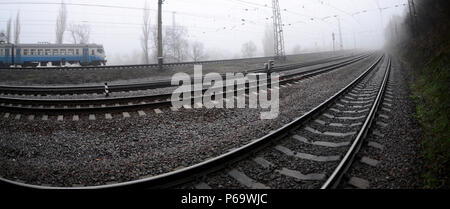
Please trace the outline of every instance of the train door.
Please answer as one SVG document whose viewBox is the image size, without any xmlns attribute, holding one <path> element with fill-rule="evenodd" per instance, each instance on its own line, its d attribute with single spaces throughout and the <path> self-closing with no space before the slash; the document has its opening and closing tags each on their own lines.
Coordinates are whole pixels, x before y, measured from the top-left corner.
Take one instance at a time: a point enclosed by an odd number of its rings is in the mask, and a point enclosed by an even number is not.
<svg viewBox="0 0 450 209">
<path fill-rule="evenodd" d="M 10 50 L 9 48 L 5 48 L 5 64 L 6 66 L 10 66 L 12 63 L 11 64 L 10 54 Z"/>
<path fill-rule="evenodd" d="M 83 48 L 82 62 L 79 64 L 86 65 L 89 63 L 89 52 L 88 48 Z"/>
<path fill-rule="evenodd" d="M 14 57 L 14 59 L 15 57 L 14 62 L 16 65 L 19 64 L 21 65 L 22 64 L 21 59 L 21 50 L 20 48 L 16 48 L 16 52 Z"/>
</svg>

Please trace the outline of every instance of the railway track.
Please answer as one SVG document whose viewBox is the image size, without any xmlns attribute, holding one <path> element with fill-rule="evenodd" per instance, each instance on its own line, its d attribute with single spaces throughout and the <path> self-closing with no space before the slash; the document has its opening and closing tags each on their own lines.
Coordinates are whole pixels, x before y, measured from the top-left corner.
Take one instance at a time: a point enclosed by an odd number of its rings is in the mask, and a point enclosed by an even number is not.
<svg viewBox="0 0 450 209">
<path fill-rule="evenodd" d="M 134 96 L 101 98 L 83 99 L 53 99 L 31 98 L 27 98 L 0 96 L 0 110 L 7 112 L 42 112 L 55 114 L 58 113 L 69 113 L 88 112 L 111 111 L 120 111 L 130 109 L 137 109 L 161 107 L 171 106 L 171 93 L 165 93 L 167 94 L 144 95 Z M 338 69 L 365 59 L 371 56 L 369 55 L 360 55 L 337 63 L 309 70 L 299 72 L 287 73 L 280 77 L 279 85 L 283 85 L 294 82 Z M 299 65 L 293 65 L 274 70 L 279 72 L 298 68 Z M 248 82 L 245 88 L 245 93 L 248 93 L 249 89 Z M 222 90 L 223 94 L 226 94 L 226 86 L 224 86 Z M 234 88 L 234 93 L 237 97 L 237 88 Z M 191 97 L 192 103 L 195 98 Z M 204 88 L 203 93 L 207 90 Z"/>
<path fill-rule="evenodd" d="M 161 67 L 157 64 L 137 64 L 135 65 L 111 65 L 105 66 L 107 65 L 101 66 L 74 66 L 70 67 L 64 66 L 44 67 L 46 68 L 38 67 L 20 67 L 0 68 L 1 69 L 27 70 L 85 70 L 109 69 L 138 69 L 142 68 L 146 69 L 157 68 Z M 196 61 L 182 62 L 164 63 L 162 67 L 168 67 L 179 66 L 199 64 L 223 64 L 233 62 L 249 62 L 253 61 L 262 60 L 275 59 L 275 57 L 255 57 L 253 58 L 227 59 L 219 60 Z M 296 56 L 294 55 L 287 55 L 290 56 Z M 337 56 L 336 59 L 341 56 Z M 326 58 L 329 59 L 334 59 L 332 58 Z"/>
<path fill-rule="evenodd" d="M 358 151 L 364 144 L 364 139 L 369 132 L 375 117 L 382 101 L 389 78 L 391 63 L 389 57 L 382 56 L 366 70 L 349 84 L 331 97 L 319 105 L 295 120 L 272 132 L 243 146 L 216 157 L 191 166 L 155 176 L 133 181 L 99 186 L 77 187 L 57 187 L 39 186 L 16 182 L 1 178 L 1 185 L 17 188 L 56 189 L 116 189 L 120 190 L 158 188 L 265 188 L 319 188 L 326 189 L 338 187 L 345 178 L 345 173 L 357 157 Z"/>
<path fill-rule="evenodd" d="M 25 86 L 12 86 L 0 85 L 0 94 L 9 95 L 48 95 L 83 94 L 102 93 L 104 89 L 104 86 L 69 86 L 63 87 Z M 113 92 L 143 90 L 160 88 L 171 87 L 171 80 L 160 80 L 155 82 L 147 83 L 121 84 L 117 85 L 110 85 L 109 89 Z M 336 61 L 343 61 L 361 56 L 362 55 L 356 56 L 341 56 L 322 59 L 308 62 L 275 66 L 273 70 L 275 72 L 282 72 L 287 71 L 298 68 L 310 66 Z M 259 73 L 267 71 L 263 68 L 256 69 L 250 70 L 244 73 Z M 115 66 L 109 66 L 110 68 L 115 69 Z M 203 64 L 201 63 L 192 63 L 195 64 Z M 224 77 L 225 73 L 221 76 Z"/>
</svg>

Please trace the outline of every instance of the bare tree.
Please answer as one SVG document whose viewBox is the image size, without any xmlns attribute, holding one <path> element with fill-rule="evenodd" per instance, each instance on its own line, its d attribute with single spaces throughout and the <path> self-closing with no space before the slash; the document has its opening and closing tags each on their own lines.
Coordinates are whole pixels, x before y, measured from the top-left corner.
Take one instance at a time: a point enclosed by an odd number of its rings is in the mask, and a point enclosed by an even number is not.
<svg viewBox="0 0 450 209">
<path fill-rule="evenodd" d="M 20 40 L 20 33 L 21 29 L 20 20 L 20 12 L 18 12 L 16 16 L 14 31 L 15 37 L 14 37 L 15 39 L 14 43 L 17 44 L 19 44 Z"/>
<path fill-rule="evenodd" d="M 198 61 L 206 58 L 206 56 L 203 43 L 196 41 L 191 46 L 191 56 L 194 61 Z"/>
<path fill-rule="evenodd" d="M 168 50 L 166 59 L 171 60 L 175 62 L 181 62 L 186 60 L 188 56 L 188 51 L 189 45 L 187 40 L 185 37 L 188 33 L 188 31 L 186 27 L 176 25 L 175 21 L 174 20 L 171 28 L 166 28 L 165 36 L 167 39 L 166 38 L 167 46 Z"/>
<path fill-rule="evenodd" d="M 61 7 L 58 14 L 56 22 L 56 43 L 58 44 L 62 44 L 63 40 L 64 32 L 66 31 L 67 13 L 66 6 L 64 2 L 65 1 L 61 1 Z"/>
<path fill-rule="evenodd" d="M 242 47 L 241 51 L 244 58 L 252 57 L 254 56 L 257 49 L 255 44 L 251 41 L 249 41 L 245 43 L 242 46 Z"/>
<path fill-rule="evenodd" d="M 6 43 L 11 43 L 11 39 L 12 27 L 11 29 L 12 23 L 12 18 L 10 17 L 7 22 L 6 37 Z"/>
<path fill-rule="evenodd" d="M 149 56 L 149 47 L 150 29 L 150 14 L 148 6 L 147 1 L 145 1 L 145 6 L 143 12 L 143 25 L 142 30 L 141 45 L 143 52 L 143 56 L 144 64 L 148 64 L 150 63 Z"/>
<path fill-rule="evenodd" d="M 90 26 L 85 24 L 71 24 L 68 29 L 68 30 L 71 34 L 73 41 L 74 44 L 86 44 L 89 42 L 90 34 Z"/>
<path fill-rule="evenodd" d="M 265 30 L 263 40 L 263 44 L 264 56 L 274 56 L 274 44 L 273 29 L 271 25 L 267 24 L 266 23 Z"/>
</svg>

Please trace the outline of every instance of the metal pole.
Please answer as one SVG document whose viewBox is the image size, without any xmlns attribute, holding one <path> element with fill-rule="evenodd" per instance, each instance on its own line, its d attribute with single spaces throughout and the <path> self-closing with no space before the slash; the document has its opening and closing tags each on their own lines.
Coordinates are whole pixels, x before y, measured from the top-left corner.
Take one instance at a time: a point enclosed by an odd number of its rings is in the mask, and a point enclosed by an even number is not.
<svg viewBox="0 0 450 209">
<path fill-rule="evenodd" d="M 163 55 L 162 38 L 162 6 L 163 0 L 158 0 L 158 58 L 157 56 L 159 68 L 162 69 L 163 59 Z"/>
<path fill-rule="evenodd" d="M 417 20 L 415 7 L 414 2 L 414 0 L 408 0 L 409 13 L 411 21 L 411 25 L 413 32 L 414 35 L 417 35 L 418 31 L 417 26 Z"/>
<path fill-rule="evenodd" d="M 274 48 L 275 56 L 279 59 L 285 60 L 285 57 L 284 38 L 283 34 L 284 32 L 282 26 L 283 26 L 281 18 L 281 14 L 278 0 L 272 0 L 273 13 L 274 41 Z"/>
<path fill-rule="evenodd" d="M 340 43 L 339 43 L 340 45 L 340 50 L 343 50 L 343 46 L 342 35 L 341 28 L 340 19 L 338 15 L 337 17 L 338 21 L 339 33 L 339 37 L 340 41 L 339 39 Z"/>
<path fill-rule="evenodd" d="M 333 53 L 335 50 L 335 34 L 333 31 L 332 36 L 333 49 Z"/>
</svg>

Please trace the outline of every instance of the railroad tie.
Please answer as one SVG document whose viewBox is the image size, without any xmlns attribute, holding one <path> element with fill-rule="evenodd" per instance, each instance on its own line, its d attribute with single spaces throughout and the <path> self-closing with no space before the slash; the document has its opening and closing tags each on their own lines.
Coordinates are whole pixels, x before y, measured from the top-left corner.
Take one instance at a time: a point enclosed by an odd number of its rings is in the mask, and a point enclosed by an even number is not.
<svg viewBox="0 0 450 209">
<path fill-rule="evenodd" d="M 42 118 L 43 121 L 47 121 L 48 119 L 48 115 L 43 115 Z"/>
<path fill-rule="evenodd" d="M 254 189 L 269 189 L 271 188 L 267 186 L 254 180 L 243 173 L 235 169 L 232 169 L 232 170 L 228 172 L 229 176 L 230 176 L 243 185 L 249 188 Z"/>
<path fill-rule="evenodd" d="M 55 119 L 58 121 L 63 121 L 64 119 L 64 115 L 57 115 L 59 116 Z"/>
<path fill-rule="evenodd" d="M 283 146 L 279 145 L 275 146 L 275 149 L 285 154 L 286 155 L 302 159 L 314 161 L 323 162 L 332 161 L 336 161 L 340 159 L 340 156 L 334 155 L 336 156 L 318 156 L 310 154 L 304 153 L 295 152 Z"/>
<path fill-rule="evenodd" d="M 105 119 L 110 120 L 112 119 L 112 115 L 110 113 L 106 113 L 105 115 Z"/>
<path fill-rule="evenodd" d="M 387 127 L 388 125 L 388 124 L 381 121 L 376 121 L 376 125 L 383 127 Z"/>
<path fill-rule="evenodd" d="M 389 102 L 393 102 L 393 100 L 388 98 L 384 98 L 383 100 Z"/>
<path fill-rule="evenodd" d="M 123 114 L 122 112 L 123 118 L 127 118 L 131 117 L 129 113 L 127 112 L 123 112 Z"/>
<path fill-rule="evenodd" d="M 315 129 L 308 126 L 307 125 L 304 129 L 312 133 L 317 134 L 325 135 L 329 136 L 340 137 L 344 137 L 351 136 L 355 134 L 357 133 L 355 132 L 344 132 L 346 133 L 331 132 L 327 131 L 323 132 L 320 131 Z"/>
<path fill-rule="evenodd" d="M 208 184 L 204 182 L 201 182 L 197 184 L 194 186 L 196 189 L 212 189 Z"/>
<path fill-rule="evenodd" d="M 392 107 L 392 104 L 391 104 L 387 102 L 383 102 L 383 105 L 390 107 Z"/>
<path fill-rule="evenodd" d="M 282 168 L 281 170 L 277 170 L 275 171 L 283 175 L 295 178 L 301 180 L 322 180 L 325 178 L 325 174 L 314 173 L 308 174 L 303 174 L 300 172 L 295 170 L 291 170 L 287 168 Z"/>
<path fill-rule="evenodd" d="M 164 112 L 158 108 L 156 109 L 154 109 L 154 111 L 156 114 L 160 114 Z"/>
<path fill-rule="evenodd" d="M 34 120 L 35 116 L 36 115 L 30 115 L 28 116 L 28 120 L 31 120 L 29 121 Z"/>
<path fill-rule="evenodd" d="M 379 130 L 375 129 L 372 133 L 373 133 L 373 135 L 383 138 L 384 137 L 384 133 L 383 135 Z"/>
<path fill-rule="evenodd" d="M 17 114 L 15 117 L 15 120 L 19 120 L 21 118 L 21 114 Z"/>
<path fill-rule="evenodd" d="M 378 149 L 383 150 L 384 148 L 384 146 L 383 145 L 376 142 L 370 141 L 368 142 L 368 146 Z"/>
<path fill-rule="evenodd" d="M 264 168 L 269 168 L 274 166 L 274 164 L 268 161 L 262 157 L 255 157 L 257 158 L 253 158 L 253 161 L 260 165 Z"/>
<path fill-rule="evenodd" d="M 293 135 L 292 138 L 298 141 L 303 143 L 308 144 L 319 146 L 330 147 L 335 148 L 345 146 L 347 146 L 351 143 L 349 142 L 341 142 L 337 143 L 322 141 L 312 141 L 302 136 L 297 135 Z"/>
<path fill-rule="evenodd" d="M 77 115 L 73 115 L 72 121 L 79 121 L 79 116 Z"/>
<path fill-rule="evenodd" d="M 90 114 L 89 116 L 89 120 L 94 121 L 92 120 L 96 120 L 96 118 L 95 114 Z"/>
<path fill-rule="evenodd" d="M 364 163 L 371 166 L 376 167 L 379 162 L 379 161 L 365 156 L 361 158 L 360 162 Z"/>
<path fill-rule="evenodd" d="M 9 118 L 10 114 L 11 113 L 5 113 L 4 118 Z"/>
<path fill-rule="evenodd" d="M 348 183 L 349 184 L 357 188 L 362 189 L 368 189 L 370 185 L 369 181 L 366 180 L 361 178 L 355 177 L 351 177 Z"/>
<path fill-rule="evenodd" d="M 145 116 L 146 114 L 143 110 L 139 110 L 138 113 L 139 116 Z"/>
<path fill-rule="evenodd" d="M 391 109 L 384 107 L 383 107 L 380 109 L 387 112 L 391 112 Z"/>
</svg>

